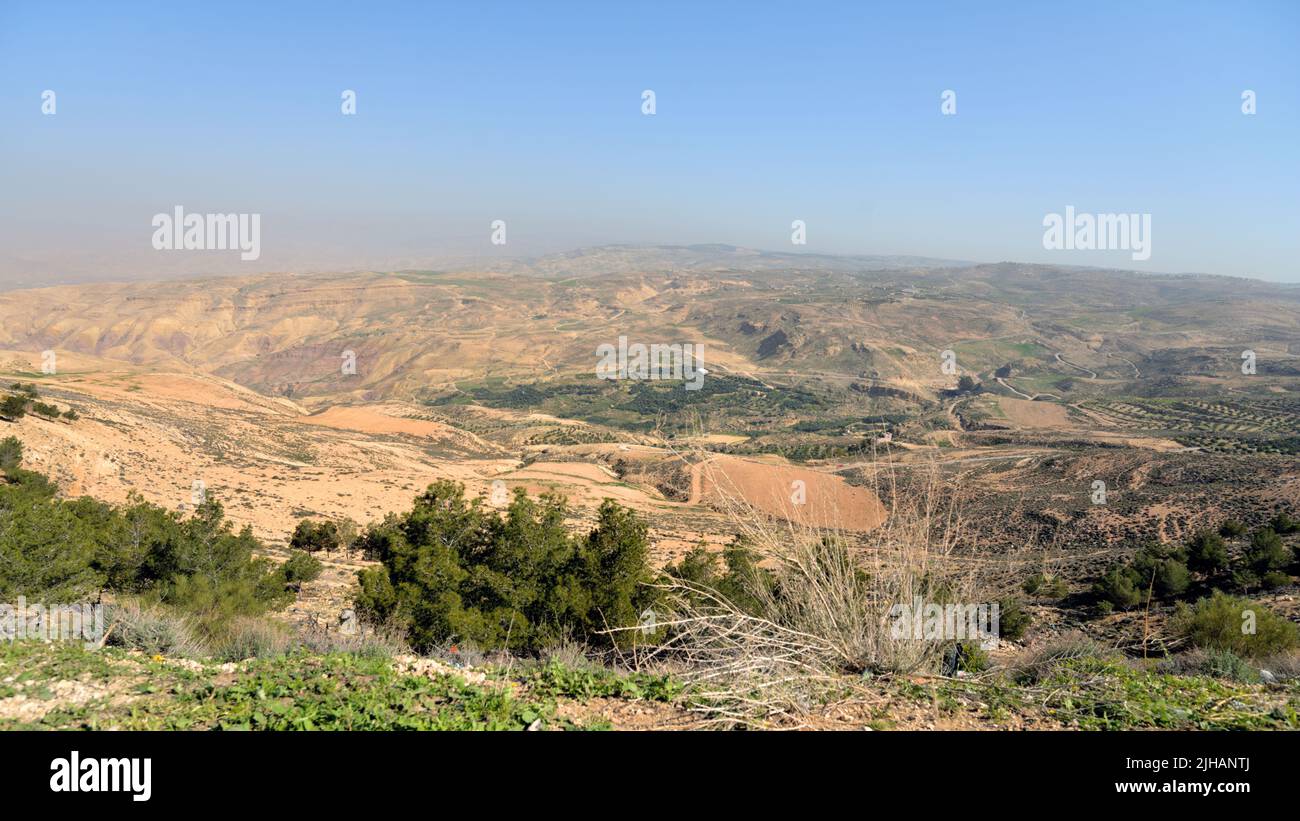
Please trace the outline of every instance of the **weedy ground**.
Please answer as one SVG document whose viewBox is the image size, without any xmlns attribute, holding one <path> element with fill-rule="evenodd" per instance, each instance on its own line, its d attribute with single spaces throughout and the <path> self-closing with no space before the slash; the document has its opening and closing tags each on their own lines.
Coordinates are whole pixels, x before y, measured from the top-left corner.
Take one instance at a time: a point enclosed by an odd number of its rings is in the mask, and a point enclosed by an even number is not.
<svg viewBox="0 0 1300 821">
<path fill-rule="evenodd" d="M 301 651 L 275 657 L 220 664 L 147 655 L 118 648 L 88 649 L 77 643 L 27 642 L 0 644 L 0 729 L 371 730 L 670 730 L 720 726 L 708 706 L 672 675 L 615 671 L 602 667 L 551 662 L 457 668 L 433 659 L 344 653 L 311 654 Z M 1201 676 L 1175 675 L 1117 660 L 1075 659 L 1060 663 L 1028 683 L 998 671 L 971 678 L 907 677 L 845 678 L 843 686 L 797 715 L 773 716 L 769 727 L 822 729 L 1177 729 L 1300 729 L 1300 683 L 1247 684 Z"/>
<path fill-rule="evenodd" d="M 647 722 L 670 721 L 674 708 L 661 709 L 681 691 L 667 676 L 614 673 L 599 669 L 574 669 L 553 664 L 514 669 L 461 670 L 432 660 L 339 653 L 313 654 L 301 651 L 275 657 L 220 664 L 152 656 L 119 648 L 89 649 L 78 643 L 14 642 L 0 646 L 0 729 L 43 729 L 430 730 L 608 729 L 614 723 L 598 709 L 579 709 L 582 704 L 602 701 L 640 703 Z"/>
</svg>

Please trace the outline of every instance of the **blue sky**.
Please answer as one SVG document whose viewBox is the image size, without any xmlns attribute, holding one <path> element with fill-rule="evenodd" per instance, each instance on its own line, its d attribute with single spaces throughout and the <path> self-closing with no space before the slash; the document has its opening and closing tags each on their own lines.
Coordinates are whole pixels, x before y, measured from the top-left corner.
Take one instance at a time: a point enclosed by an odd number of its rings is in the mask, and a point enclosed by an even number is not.
<svg viewBox="0 0 1300 821">
<path fill-rule="evenodd" d="M 394 266 L 447 255 L 530 254 L 612 242 L 719 242 L 790 251 L 790 222 L 804 219 L 813 252 L 914 254 L 985 261 L 1014 260 L 1300 279 L 1300 3 L 705 3 L 69 3 L 0 1 L 0 271 L 103 271 L 118 276 L 204 268 L 237 271 Z M 194 211 L 261 213 L 263 257 L 190 258 L 152 251 L 150 218 L 179 204 Z M 1124 251 L 1049 251 L 1042 248 L 1043 217 L 1071 205 L 1081 212 L 1151 213 L 1152 256 L 1141 264 Z M 507 220 L 506 248 L 490 246 L 489 223 Z M 340 114 L 342 90 L 357 91 L 357 115 Z M 940 114 L 940 94 L 957 93 L 956 115 Z M 57 114 L 41 114 L 41 93 L 56 91 Z M 1257 114 L 1240 113 L 1245 88 L 1257 93 Z M 656 93 L 656 115 L 640 113 L 645 88 Z"/>
</svg>

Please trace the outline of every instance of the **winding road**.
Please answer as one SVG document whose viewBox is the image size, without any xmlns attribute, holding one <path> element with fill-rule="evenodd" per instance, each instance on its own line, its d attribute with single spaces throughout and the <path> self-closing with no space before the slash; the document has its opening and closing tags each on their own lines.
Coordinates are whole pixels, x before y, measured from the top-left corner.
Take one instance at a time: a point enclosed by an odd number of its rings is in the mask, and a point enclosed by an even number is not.
<svg viewBox="0 0 1300 821">
<path fill-rule="evenodd" d="M 1055 352 L 1054 355 L 1057 361 L 1068 366 L 1076 369 L 1088 374 L 1088 378 L 1097 380 L 1098 376 L 1096 372 L 1065 359 L 1059 352 Z"/>
<path fill-rule="evenodd" d="M 1062 398 L 1052 393 L 1038 393 L 1031 396 L 1019 390 L 1007 382 L 1004 378 L 995 376 L 995 380 L 1001 385 L 1009 390 L 1018 396 L 1030 401 L 1034 401 L 1042 397 L 1049 397 L 1058 401 Z"/>
</svg>

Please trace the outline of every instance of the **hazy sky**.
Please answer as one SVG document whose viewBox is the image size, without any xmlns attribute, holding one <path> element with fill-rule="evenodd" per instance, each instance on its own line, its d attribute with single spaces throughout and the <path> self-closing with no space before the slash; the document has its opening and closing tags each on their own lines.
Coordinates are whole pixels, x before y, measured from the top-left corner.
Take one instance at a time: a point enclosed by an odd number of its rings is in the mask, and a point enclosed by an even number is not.
<svg viewBox="0 0 1300 821">
<path fill-rule="evenodd" d="M 38 277 L 399 266 L 450 254 L 530 254 L 612 242 L 719 242 L 771 249 L 1108 265 L 1154 271 L 1198 271 L 1300 282 L 1300 2 L 931 3 L 512 3 L 28 2 L 0 0 L 0 275 Z M 187 211 L 261 214 L 261 257 L 244 263 L 235 252 L 154 251 L 151 219 L 180 205 Z M 1065 210 L 1151 214 L 1151 259 L 1133 262 L 1130 252 L 1044 250 L 1043 216 Z M 807 246 L 791 247 L 791 221 L 807 224 Z M 507 245 L 491 246 L 491 222 L 506 220 Z M 341 93 L 356 91 L 356 115 L 341 114 Z M 941 113 L 943 91 L 956 92 L 956 115 Z M 655 91 L 656 114 L 642 114 L 642 91 Z M 1255 91 L 1257 114 L 1242 114 L 1244 90 Z M 55 114 L 41 112 L 45 90 L 55 91 Z"/>
</svg>

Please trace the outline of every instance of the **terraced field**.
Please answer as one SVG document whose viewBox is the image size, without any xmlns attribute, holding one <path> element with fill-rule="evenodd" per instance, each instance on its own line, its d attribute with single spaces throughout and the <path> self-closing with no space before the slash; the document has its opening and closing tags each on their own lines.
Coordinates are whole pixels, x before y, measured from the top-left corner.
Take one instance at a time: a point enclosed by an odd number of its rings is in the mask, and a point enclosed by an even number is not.
<svg viewBox="0 0 1300 821">
<path fill-rule="evenodd" d="M 1080 404 L 1116 426 L 1138 430 L 1163 432 L 1258 433 L 1293 434 L 1300 430 L 1300 402 L 1284 399 L 1246 399 L 1232 402 L 1169 398 L 1142 399 L 1090 400 Z"/>
</svg>

